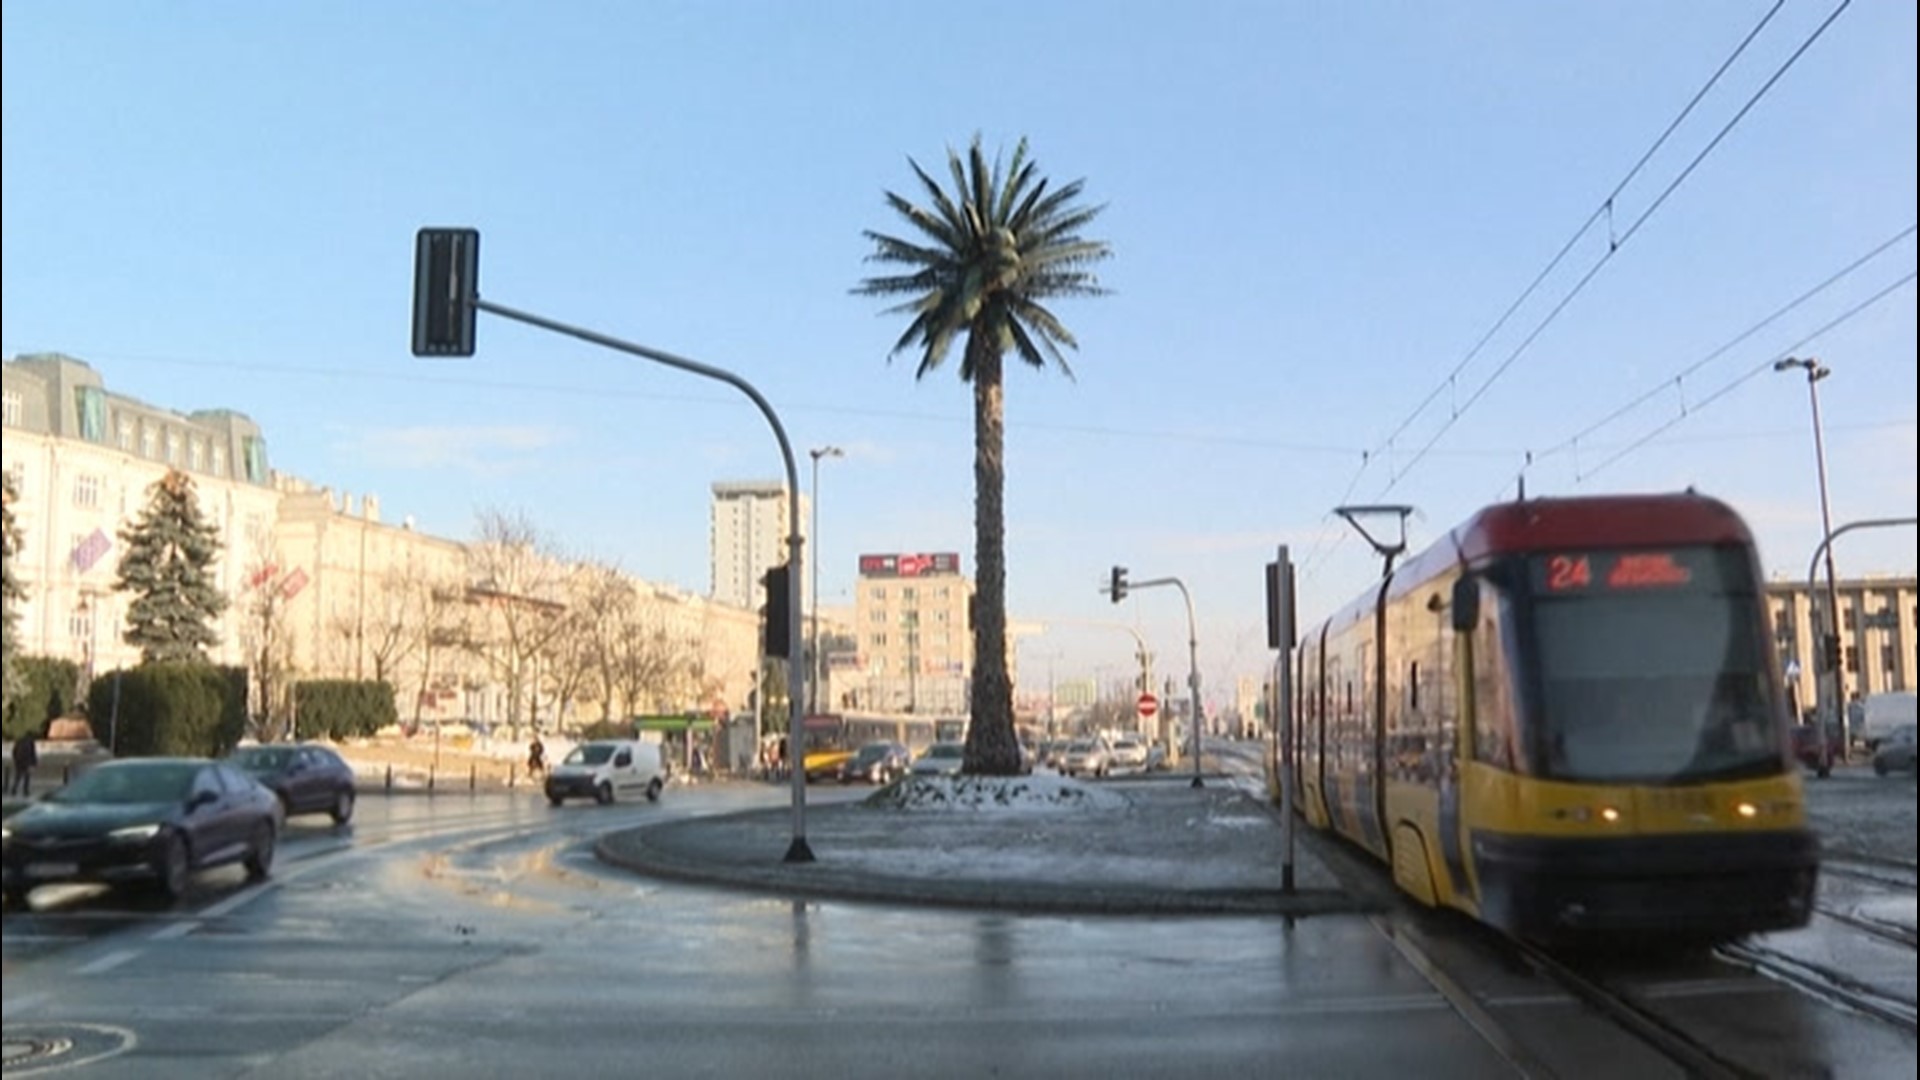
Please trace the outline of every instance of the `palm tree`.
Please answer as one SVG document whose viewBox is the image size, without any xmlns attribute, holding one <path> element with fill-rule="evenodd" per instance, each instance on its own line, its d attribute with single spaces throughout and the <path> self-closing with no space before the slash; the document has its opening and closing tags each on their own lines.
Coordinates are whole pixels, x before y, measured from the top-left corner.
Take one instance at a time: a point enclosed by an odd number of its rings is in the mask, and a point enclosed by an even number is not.
<svg viewBox="0 0 1920 1080">
<path fill-rule="evenodd" d="M 1090 266 L 1111 256 L 1109 245 L 1080 235 L 1104 207 L 1079 204 L 1083 180 L 1051 190 L 1021 140 L 1004 170 L 997 159 L 989 166 L 976 134 L 965 159 L 948 150 L 952 190 L 947 192 L 912 159 L 908 161 L 929 197 L 925 208 L 889 190 L 885 200 L 922 235 L 920 244 L 868 230 L 874 249 L 868 260 L 905 268 L 900 274 L 866 278 L 855 294 L 908 298 L 886 312 L 915 316 L 888 355 L 913 347 L 921 357 L 914 377 L 923 378 L 942 364 L 955 337 L 966 335 L 958 376 L 973 386 L 975 431 L 976 594 L 973 619 L 974 663 L 964 770 L 971 773 L 1010 775 L 1020 769 L 1006 650 L 1003 360 L 1009 352 L 1037 370 L 1053 364 L 1073 378 L 1059 347 L 1077 348 L 1077 340 L 1042 302 L 1054 298 L 1105 294 Z"/>
</svg>

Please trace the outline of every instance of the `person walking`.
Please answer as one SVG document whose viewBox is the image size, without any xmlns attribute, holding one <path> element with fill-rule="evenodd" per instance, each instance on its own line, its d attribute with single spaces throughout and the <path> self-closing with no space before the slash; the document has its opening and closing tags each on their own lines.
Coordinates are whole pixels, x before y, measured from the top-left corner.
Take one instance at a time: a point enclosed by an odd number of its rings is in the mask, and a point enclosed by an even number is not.
<svg viewBox="0 0 1920 1080">
<path fill-rule="evenodd" d="M 38 765 L 37 744 L 34 733 L 30 730 L 23 733 L 13 744 L 12 751 L 13 778 L 7 793 L 30 796 L 32 772 Z"/>
<path fill-rule="evenodd" d="M 529 776 L 542 775 L 546 772 L 546 764 L 544 746 L 539 737 L 535 736 L 529 747 L 528 764 Z"/>
</svg>

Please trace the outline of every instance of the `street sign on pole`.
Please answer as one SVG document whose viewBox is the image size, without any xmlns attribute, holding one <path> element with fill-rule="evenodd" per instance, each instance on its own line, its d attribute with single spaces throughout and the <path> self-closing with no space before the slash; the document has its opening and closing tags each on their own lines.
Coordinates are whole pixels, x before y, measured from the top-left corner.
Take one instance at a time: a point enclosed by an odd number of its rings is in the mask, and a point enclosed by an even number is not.
<svg viewBox="0 0 1920 1080">
<path fill-rule="evenodd" d="M 422 228 L 417 232 L 412 344 L 413 355 L 424 357 L 470 357 L 474 355 L 476 316 L 478 231 L 470 228 Z"/>
<path fill-rule="evenodd" d="M 1158 710 L 1158 700 L 1151 692 L 1141 694 L 1137 701 L 1137 714 L 1143 721 L 1153 718 Z"/>
</svg>

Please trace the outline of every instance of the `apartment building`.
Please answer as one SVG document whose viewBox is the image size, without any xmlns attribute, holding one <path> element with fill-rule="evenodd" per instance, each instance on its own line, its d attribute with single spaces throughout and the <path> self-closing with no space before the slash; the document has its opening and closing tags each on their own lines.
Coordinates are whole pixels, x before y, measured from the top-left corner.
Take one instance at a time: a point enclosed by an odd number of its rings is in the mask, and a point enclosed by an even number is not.
<svg viewBox="0 0 1920 1080">
<path fill-rule="evenodd" d="M 1889 575 L 1843 579 L 1836 582 L 1840 621 L 1839 632 L 1842 663 L 1842 700 L 1893 690 L 1916 689 L 1916 665 L 1920 663 L 1920 637 L 1916 637 L 1916 577 Z M 1776 644 L 1794 701 L 1801 710 L 1812 708 L 1816 700 L 1817 634 L 1825 620 L 1826 590 L 1825 581 L 1775 580 L 1765 587 Z"/>
<path fill-rule="evenodd" d="M 713 483 L 710 507 L 710 597 L 720 604 L 757 611 L 764 603 L 762 579 L 769 568 L 788 562 L 789 506 L 786 485 L 772 481 L 730 481 Z M 811 605 L 811 575 L 802 575 L 803 604 Z M 806 532 L 808 503 L 802 495 L 799 506 L 802 537 Z"/>
<path fill-rule="evenodd" d="M 915 554 L 861 554 L 858 565 L 854 633 L 858 648 L 856 672 L 842 684 L 836 676 L 835 687 L 849 707 L 872 711 L 965 716 L 970 712 L 969 683 L 972 669 L 973 641 L 968 615 L 974 584 L 960 573 L 960 561 L 957 553 Z"/>
</svg>

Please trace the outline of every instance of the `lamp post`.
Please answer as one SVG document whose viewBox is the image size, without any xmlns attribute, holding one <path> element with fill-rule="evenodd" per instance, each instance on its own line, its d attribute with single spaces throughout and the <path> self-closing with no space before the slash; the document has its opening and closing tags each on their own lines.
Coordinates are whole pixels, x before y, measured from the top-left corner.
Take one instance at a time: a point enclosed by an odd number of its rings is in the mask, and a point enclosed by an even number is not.
<svg viewBox="0 0 1920 1080">
<path fill-rule="evenodd" d="M 818 612 L 820 552 L 817 527 L 818 517 L 819 464 L 822 458 L 844 458 L 844 452 L 837 446 L 829 445 L 809 450 L 812 467 L 812 493 L 809 532 L 816 542 L 816 552 L 812 567 L 812 602 L 809 651 L 812 658 L 812 679 L 809 686 L 810 696 L 809 713 L 818 713 L 818 688 L 822 677 L 823 667 L 819 649 L 819 625 Z"/>
<path fill-rule="evenodd" d="M 1823 727 L 1833 718 L 1840 722 L 1842 755 L 1846 754 L 1851 735 L 1846 729 L 1847 718 L 1841 700 L 1843 687 L 1837 585 L 1831 542 L 1833 534 L 1826 464 L 1817 383 L 1831 374 L 1831 369 L 1812 358 L 1789 358 L 1776 361 L 1772 368 L 1777 372 L 1804 370 L 1808 389 L 1821 510 L 1822 542 L 1826 580 L 1826 619 L 1825 638 L 1819 644 L 1819 660 L 1816 666 L 1816 690 L 1817 708 Z M 1832 697 L 1825 702 L 1827 681 L 1823 676 L 1822 665 L 1831 679 Z"/>
</svg>

